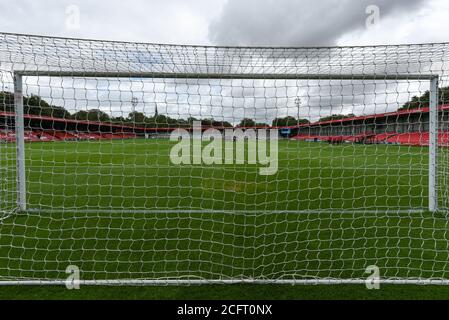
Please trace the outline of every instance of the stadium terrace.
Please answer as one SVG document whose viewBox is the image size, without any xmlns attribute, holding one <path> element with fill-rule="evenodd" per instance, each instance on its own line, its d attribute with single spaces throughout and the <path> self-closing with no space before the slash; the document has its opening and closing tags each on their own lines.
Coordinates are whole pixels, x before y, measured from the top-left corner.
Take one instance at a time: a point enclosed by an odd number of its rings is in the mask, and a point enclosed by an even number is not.
<svg viewBox="0 0 449 320">
<path fill-rule="evenodd" d="M 361 116 L 357 116 L 325 121 L 319 121 L 297 126 L 274 126 L 260 127 L 256 126 L 247 128 L 272 129 L 278 129 L 281 138 L 289 138 L 304 141 L 316 142 L 323 141 L 331 143 L 397 144 L 402 145 L 426 146 L 429 144 L 428 123 L 429 107 Z M 25 141 L 32 142 L 93 140 L 169 137 L 168 133 L 177 128 L 160 126 L 158 127 L 144 126 L 141 122 L 134 125 L 96 121 L 86 121 L 26 114 L 24 118 L 27 129 L 25 133 Z M 15 115 L 11 112 L 0 112 L 0 141 L 7 142 L 15 142 L 14 119 Z M 440 125 L 438 142 L 440 146 L 449 146 L 449 105 L 440 105 L 439 110 Z M 202 131 L 212 128 L 222 131 L 229 127 L 216 126 L 203 126 Z M 282 133 L 283 129 L 290 129 L 288 134 Z M 183 127 L 183 129 L 191 131 L 193 127 Z M 242 129 L 246 128 L 238 126 Z"/>
</svg>

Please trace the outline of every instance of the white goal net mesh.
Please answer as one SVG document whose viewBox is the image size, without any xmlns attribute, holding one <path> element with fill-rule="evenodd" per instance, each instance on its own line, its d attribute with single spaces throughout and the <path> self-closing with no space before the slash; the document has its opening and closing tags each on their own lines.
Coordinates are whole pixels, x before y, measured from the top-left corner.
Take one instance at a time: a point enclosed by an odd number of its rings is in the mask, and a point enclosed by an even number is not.
<svg viewBox="0 0 449 320">
<path fill-rule="evenodd" d="M 82 280 L 154 283 L 209 281 L 364 281 L 368 265 L 378 266 L 383 280 L 446 281 L 448 273 L 449 224 L 446 215 L 449 208 L 449 89 L 448 84 L 449 44 L 313 48 L 262 48 L 185 46 L 69 39 L 7 34 L 0 34 L 0 281 L 64 281 L 69 264 L 79 267 Z M 435 186 L 429 182 L 432 142 L 432 81 L 438 76 L 436 145 Z M 435 210 L 430 210 L 430 189 L 435 189 Z M 23 103 L 23 129 L 16 114 L 22 107 L 18 99 Z M 21 147 L 24 155 L 23 164 L 17 155 Z"/>
</svg>

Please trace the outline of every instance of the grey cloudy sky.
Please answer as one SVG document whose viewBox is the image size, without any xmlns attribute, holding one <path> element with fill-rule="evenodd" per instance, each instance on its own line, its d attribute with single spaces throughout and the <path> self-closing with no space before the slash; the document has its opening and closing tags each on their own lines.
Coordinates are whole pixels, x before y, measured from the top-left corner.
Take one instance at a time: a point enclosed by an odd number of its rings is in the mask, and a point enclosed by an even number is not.
<svg viewBox="0 0 449 320">
<path fill-rule="evenodd" d="M 210 39 L 215 43 L 246 45 L 270 45 L 274 40 L 276 44 L 289 46 L 328 45 L 336 45 L 342 36 L 352 32 L 363 31 L 366 27 L 366 20 L 372 11 L 369 6 L 376 5 L 379 10 L 379 24 L 381 16 L 385 19 L 416 13 L 426 1 L 424 0 L 323 0 L 319 1 L 311 0 L 294 1 L 290 0 L 270 0 L 266 1 L 252 0 L 245 1 L 231 0 L 224 5 L 221 15 L 210 26 Z"/>
<path fill-rule="evenodd" d="M 44 0 L 1 0 L 0 5 L 0 31 L 70 37 L 162 43 L 218 45 L 301 46 L 363 45 L 435 42 L 449 41 L 449 24 L 445 23 L 449 12 L 449 1 L 445 0 L 186 0 L 167 0 L 163 1 L 147 0 Z M 302 102 L 317 107 L 314 111 L 303 109 L 301 116 L 308 116 L 312 120 L 335 113 L 367 113 L 391 111 L 417 93 L 407 84 L 400 90 L 393 83 L 392 93 L 387 93 L 388 88 L 355 90 L 353 86 L 320 86 L 319 90 L 307 87 L 300 90 L 296 88 L 274 101 L 255 99 L 252 93 L 238 93 L 233 86 L 215 86 L 216 96 L 210 102 L 207 93 L 196 98 L 202 103 L 196 103 L 193 95 L 180 95 L 180 85 L 162 86 L 161 92 L 155 93 L 156 85 L 148 84 L 150 95 L 142 92 L 115 88 L 111 84 L 104 90 L 96 85 L 79 89 L 70 105 L 71 111 L 96 107 L 117 115 L 117 109 L 125 116 L 131 109 L 129 102 L 133 95 L 142 95 L 137 109 L 151 113 L 159 96 L 165 101 L 159 103 L 159 110 L 171 115 L 211 117 L 238 122 L 243 116 L 252 117 L 260 121 L 270 121 L 276 116 L 297 115 L 296 97 L 301 97 Z M 121 94 L 113 106 L 103 104 L 102 95 L 110 96 L 113 89 Z M 55 89 L 47 98 L 58 104 L 63 104 L 62 93 L 58 97 Z M 189 87 L 194 91 L 210 91 L 211 85 Z M 29 94 L 38 89 L 40 94 L 45 95 L 45 88 L 29 86 Z M 85 90 L 94 97 L 87 102 L 79 98 L 86 95 Z M 184 100 L 184 105 L 168 102 Z M 373 6 L 379 10 L 379 17 L 373 10 Z M 263 87 L 257 90 L 263 93 L 268 89 Z M 330 94 L 336 87 L 338 94 Z M 277 93 L 282 92 L 282 88 L 276 87 Z M 427 86 L 420 86 L 421 92 Z M 367 26 L 367 21 L 374 22 Z"/>
<path fill-rule="evenodd" d="M 449 2 L 445 0 L 251 0 L 127 0 L 47 0 L 43 1 L 29 0 L 1 0 L 0 5 L 0 31 L 61 36 L 80 37 L 135 41 L 190 44 L 269 45 L 292 45 L 296 46 L 315 45 L 393 43 L 410 43 L 448 40 L 449 25 L 445 23 L 449 12 Z M 380 18 L 374 28 L 366 28 L 365 22 L 369 15 L 365 9 L 371 5 L 378 5 Z M 73 5 L 79 12 L 79 24 L 69 22 L 73 16 Z"/>
</svg>

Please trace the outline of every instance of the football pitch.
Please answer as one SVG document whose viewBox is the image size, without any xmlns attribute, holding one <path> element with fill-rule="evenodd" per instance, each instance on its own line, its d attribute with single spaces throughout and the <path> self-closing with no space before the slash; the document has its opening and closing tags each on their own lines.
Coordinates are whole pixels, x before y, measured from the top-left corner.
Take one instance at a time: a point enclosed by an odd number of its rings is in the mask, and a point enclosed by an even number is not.
<svg viewBox="0 0 449 320">
<path fill-rule="evenodd" d="M 372 265 L 379 266 L 381 278 L 449 278 L 449 246 L 448 221 L 444 215 L 427 213 L 428 148 L 392 145 L 330 144 L 317 142 L 279 141 L 279 167 L 276 174 L 269 176 L 258 175 L 259 165 L 175 165 L 170 162 L 169 153 L 173 143 L 166 140 L 128 140 L 36 143 L 26 143 L 27 201 L 29 211 L 4 215 L 0 223 L 0 280 L 65 279 L 67 265 L 78 265 L 83 280 L 120 279 L 329 279 L 366 278 L 365 267 Z M 2 176 L 0 195 L 12 205 L 15 182 L 15 145 L 0 143 Z M 194 298 L 208 298 L 208 291 L 222 291 L 226 298 L 240 296 L 237 291 L 258 286 L 233 286 L 194 287 L 189 289 L 164 287 L 151 288 L 151 298 L 176 296 L 177 291 L 195 290 Z M 293 298 L 298 287 L 276 285 L 274 290 L 282 297 Z M 340 290 L 338 286 L 320 287 L 327 298 Z M 93 296 L 100 295 L 104 287 L 87 288 Z M 341 286 L 341 291 L 352 297 L 350 286 Z M 420 287 L 408 286 L 411 290 L 419 291 Z M 270 292 L 266 285 L 260 292 Z M 15 292 L 9 288 L 4 292 Z"/>
</svg>

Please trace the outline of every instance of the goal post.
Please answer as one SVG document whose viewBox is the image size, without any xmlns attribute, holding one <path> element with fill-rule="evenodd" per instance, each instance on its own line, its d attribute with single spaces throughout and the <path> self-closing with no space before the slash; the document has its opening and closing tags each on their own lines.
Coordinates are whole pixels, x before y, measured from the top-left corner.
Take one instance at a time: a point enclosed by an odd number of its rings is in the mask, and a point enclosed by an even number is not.
<svg viewBox="0 0 449 320">
<path fill-rule="evenodd" d="M 438 118 L 438 76 L 434 76 L 430 78 L 429 103 L 429 212 L 436 212 L 438 209 L 437 176 L 437 168 L 438 135 L 439 129 Z"/>
<path fill-rule="evenodd" d="M 17 153 L 16 151 L 17 173 L 17 209 L 20 211 L 24 211 L 27 209 L 26 202 L 26 184 L 25 161 L 25 151 L 24 128 L 23 94 L 22 80 L 22 76 L 16 72 L 14 75 L 14 90 L 15 112 L 15 121 L 16 145 Z"/>
</svg>

